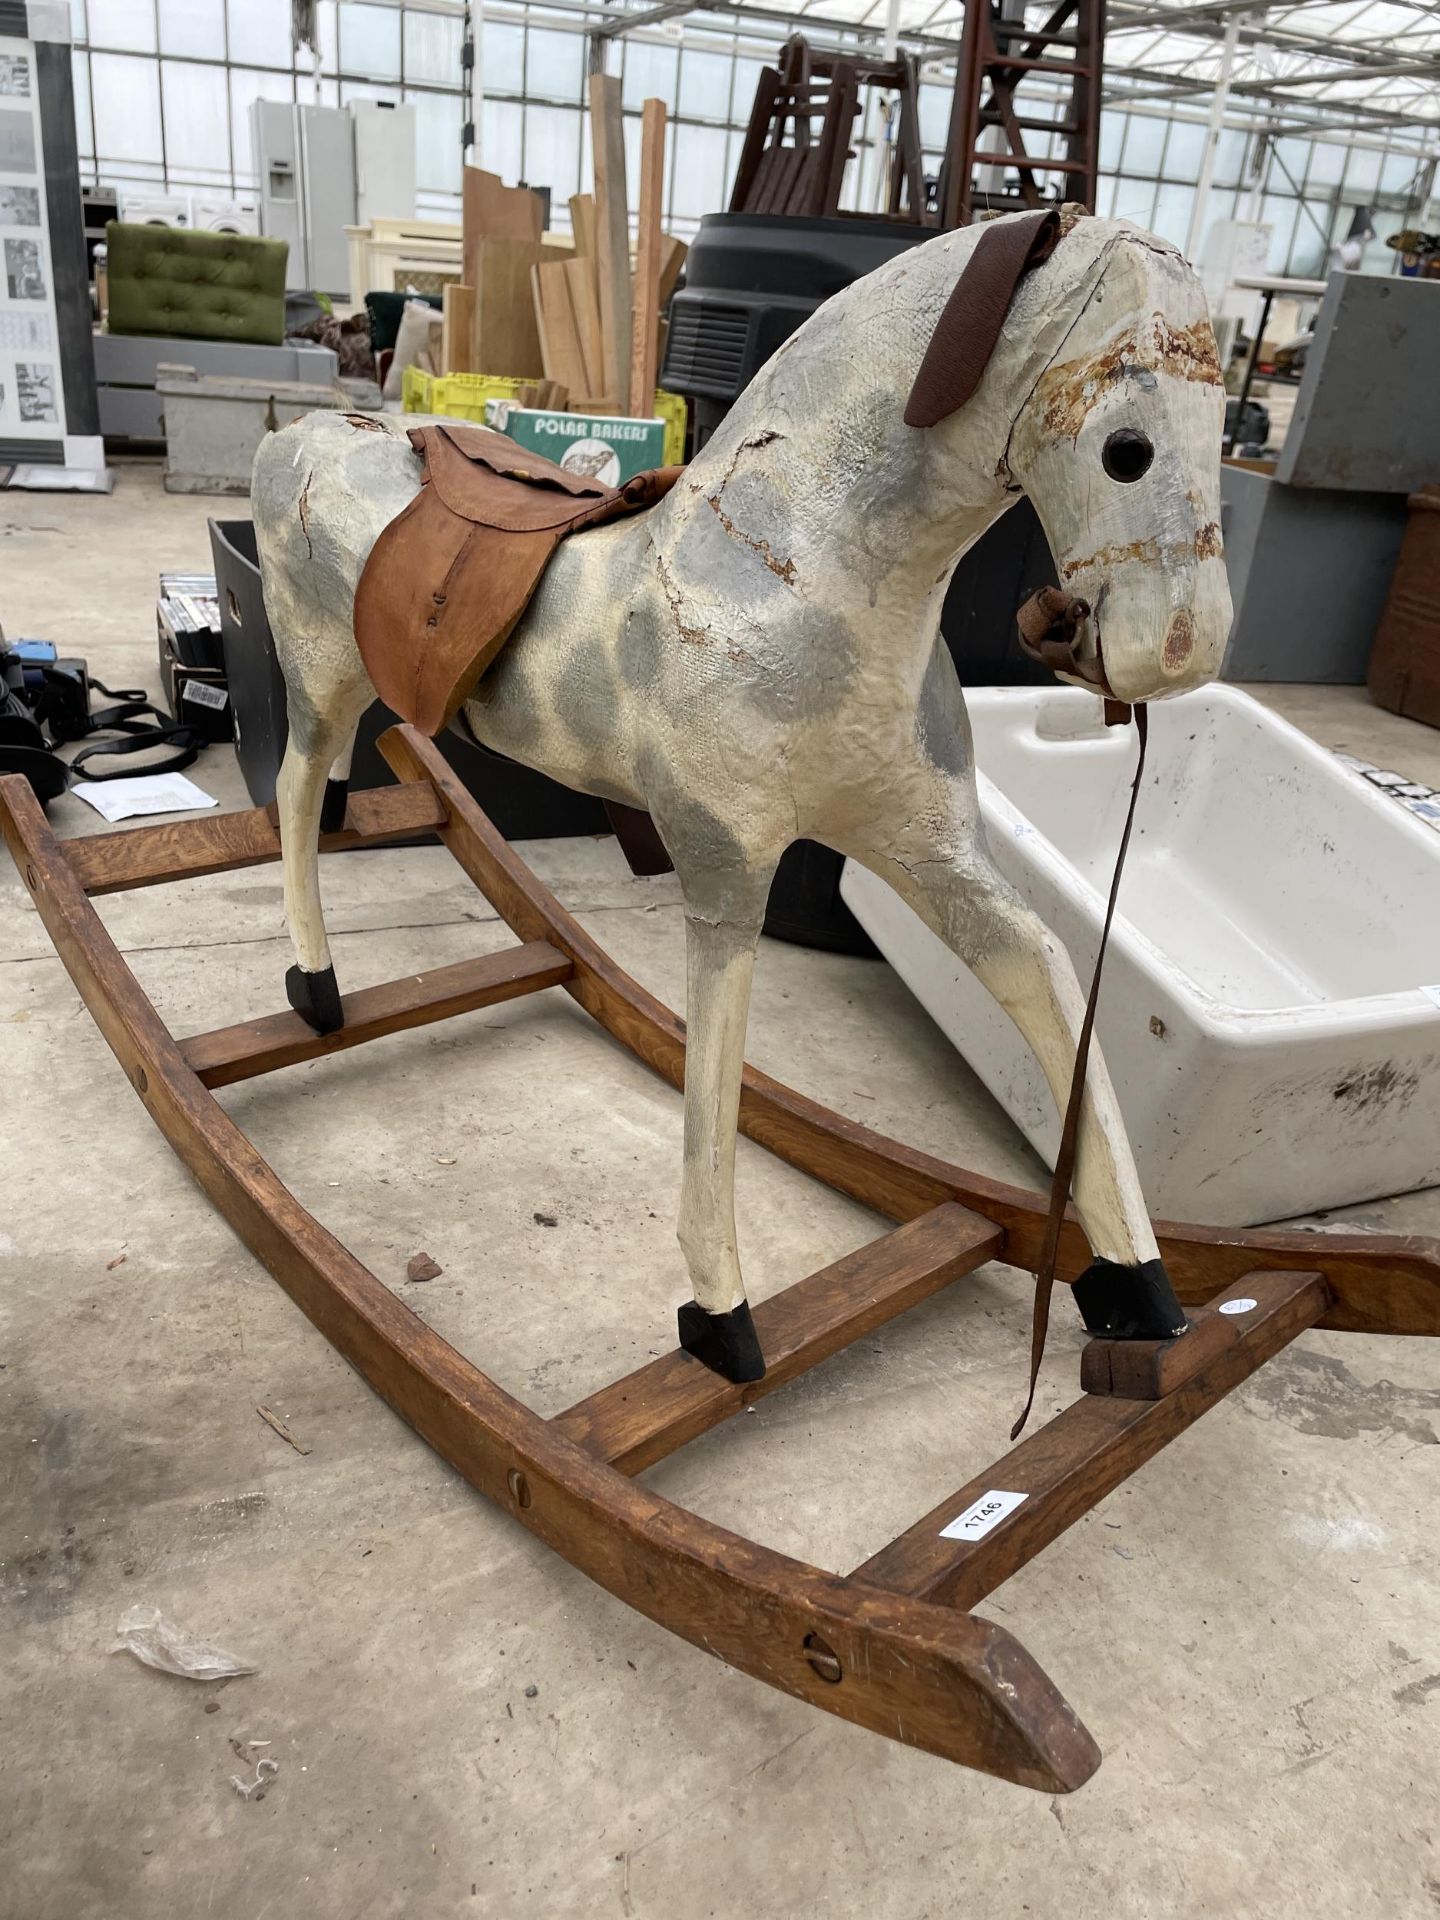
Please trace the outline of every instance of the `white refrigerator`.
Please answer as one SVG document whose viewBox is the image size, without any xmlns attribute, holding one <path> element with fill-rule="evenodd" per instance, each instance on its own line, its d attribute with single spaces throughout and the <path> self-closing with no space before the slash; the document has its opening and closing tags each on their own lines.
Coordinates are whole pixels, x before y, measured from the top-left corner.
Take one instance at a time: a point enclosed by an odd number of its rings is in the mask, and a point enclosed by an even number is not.
<svg viewBox="0 0 1440 1920">
<path fill-rule="evenodd" d="M 413 219 L 415 208 L 415 108 L 362 101 L 340 109 L 256 99 L 251 106 L 252 138 L 258 174 L 262 232 L 288 241 L 287 289 L 345 295 L 349 281 L 346 227 L 380 217 Z"/>
</svg>

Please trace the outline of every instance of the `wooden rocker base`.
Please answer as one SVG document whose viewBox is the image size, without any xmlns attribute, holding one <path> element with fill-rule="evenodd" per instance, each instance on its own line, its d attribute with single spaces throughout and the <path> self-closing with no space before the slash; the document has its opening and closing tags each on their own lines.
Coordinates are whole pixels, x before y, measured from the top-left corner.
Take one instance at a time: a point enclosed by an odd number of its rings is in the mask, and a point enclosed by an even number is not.
<svg viewBox="0 0 1440 1920">
<path fill-rule="evenodd" d="M 742 1129 L 783 1158 L 898 1223 L 892 1232 L 754 1308 L 765 1377 L 736 1386 L 677 1348 L 548 1421 L 515 1401 L 426 1325 L 296 1202 L 209 1090 L 498 1001 L 560 985 L 645 1063 L 678 1086 L 684 1074 L 684 1025 L 625 975 L 516 857 L 425 737 L 398 727 L 381 744 L 402 785 L 351 796 L 345 826 L 322 846 L 364 846 L 434 829 L 519 938 L 520 947 L 345 997 L 345 1027 L 322 1037 L 291 1011 L 177 1042 L 168 1031 L 109 938 L 87 896 L 278 859 L 275 825 L 263 810 L 56 842 L 26 781 L 0 778 L 0 827 L 65 967 L 152 1118 L 226 1219 L 319 1329 L 389 1404 L 471 1483 L 599 1584 L 657 1622 L 753 1677 L 901 1742 L 1046 1792 L 1072 1791 L 1096 1769 L 1100 1751 L 1052 1682 L 1006 1630 L 967 1611 L 1305 1328 L 1440 1334 L 1440 1241 L 1160 1226 L 1160 1252 L 1193 1324 L 1178 1342 L 1089 1344 L 1080 1399 L 844 1578 L 751 1543 L 661 1498 L 634 1480 L 649 1465 L 991 1259 L 1035 1270 L 1046 1200 L 896 1144 L 746 1069 Z M 1062 1238 L 1061 1278 L 1073 1282 L 1090 1253 L 1072 1218 Z"/>
</svg>

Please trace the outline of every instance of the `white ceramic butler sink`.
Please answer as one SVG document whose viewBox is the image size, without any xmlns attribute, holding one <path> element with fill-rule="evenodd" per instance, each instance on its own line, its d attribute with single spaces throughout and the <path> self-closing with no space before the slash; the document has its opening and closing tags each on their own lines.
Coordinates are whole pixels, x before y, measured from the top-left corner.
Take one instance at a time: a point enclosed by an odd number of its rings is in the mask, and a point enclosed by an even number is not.
<svg viewBox="0 0 1440 1920">
<path fill-rule="evenodd" d="M 1152 1214 L 1213 1224 L 1250 1224 L 1440 1183 L 1440 835 L 1247 695 L 1217 686 L 1151 707 L 1149 761 L 1099 1002 L 1097 1031 L 1115 1081 Z M 1058 687 L 968 690 L 986 831 L 998 863 L 1066 944 L 1087 987 L 1136 753 L 1134 728 L 1104 729 L 1098 703 L 1086 692 Z M 842 895 L 906 983 L 1049 1163 L 1060 1130 L 1052 1099 L 1027 1046 L 984 991 L 889 888 L 850 862 Z"/>
</svg>

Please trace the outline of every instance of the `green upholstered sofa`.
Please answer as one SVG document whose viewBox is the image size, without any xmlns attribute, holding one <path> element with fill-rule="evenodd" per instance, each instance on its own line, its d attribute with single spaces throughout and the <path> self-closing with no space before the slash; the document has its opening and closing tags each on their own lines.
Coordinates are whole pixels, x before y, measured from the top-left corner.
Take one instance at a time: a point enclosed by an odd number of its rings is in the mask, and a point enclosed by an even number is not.
<svg viewBox="0 0 1440 1920">
<path fill-rule="evenodd" d="M 179 337 L 278 346 L 283 341 L 288 243 L 279 239 L 114 222 L 107 225 L 108 324 L 111 334 Z"/>
</svg>

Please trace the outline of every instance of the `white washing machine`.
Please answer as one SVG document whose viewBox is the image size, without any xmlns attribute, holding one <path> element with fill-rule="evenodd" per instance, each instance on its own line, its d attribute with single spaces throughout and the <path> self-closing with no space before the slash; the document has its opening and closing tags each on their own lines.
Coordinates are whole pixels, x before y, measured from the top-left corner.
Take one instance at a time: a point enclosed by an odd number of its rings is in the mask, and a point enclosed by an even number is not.
<svg viewBox="0 0 1440 1920">
<path fill-rule="evenodd" d="M 192 224 L 189 198 L 184 196 L 159 194 L 129 194 L 124 197 L 121 206 L 121 217 L 126 223 L 151 224 L 187 228 Z"/>
<path fill-rule="evenodd" d="M 237 234 L 256 235 L 260 234 L 260 218 L 258 205 L 252 202 L 232 199 L 214 199 L 192 196 L 190 204 L 192 226 L 197 230 Z"/>
</svg>

